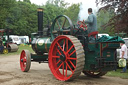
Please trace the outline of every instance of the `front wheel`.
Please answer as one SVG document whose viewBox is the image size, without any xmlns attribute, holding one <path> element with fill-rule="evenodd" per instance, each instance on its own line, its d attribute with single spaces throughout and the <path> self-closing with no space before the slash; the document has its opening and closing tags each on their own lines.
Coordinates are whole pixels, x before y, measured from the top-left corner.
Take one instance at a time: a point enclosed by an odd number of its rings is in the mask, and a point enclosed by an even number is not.
<svg viewBox="0 0 128 85">
<path fill-rule="evenodd" d="M 8 54 L 8 49 L 4 48 L 3 50 L 3 54 Z"/>
<path fill-rule="evenodd" d="M 28 50 L 24 50 L 21 52 L 20 59 L 20 65 L 21 71 L 26 72 L 28 72 L 30 68 L 31 64 L 31 55 L 29 51 Z"/>
</svg>

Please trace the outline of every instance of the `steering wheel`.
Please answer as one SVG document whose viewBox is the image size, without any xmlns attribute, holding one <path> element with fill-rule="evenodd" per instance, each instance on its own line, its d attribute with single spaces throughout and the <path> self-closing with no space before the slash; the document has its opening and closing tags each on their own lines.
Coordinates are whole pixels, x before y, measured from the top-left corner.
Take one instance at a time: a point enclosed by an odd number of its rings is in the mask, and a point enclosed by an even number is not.
<svg viewBox="0 0 128 85">
<path fill-rule="evenodd" d="M 87 29 L 87 25 L 83 22 L 85 21 L 78 21 L 77 24 L 79 24 L 79 28 L 83 29 L 85 32 Z"/>
</svg>

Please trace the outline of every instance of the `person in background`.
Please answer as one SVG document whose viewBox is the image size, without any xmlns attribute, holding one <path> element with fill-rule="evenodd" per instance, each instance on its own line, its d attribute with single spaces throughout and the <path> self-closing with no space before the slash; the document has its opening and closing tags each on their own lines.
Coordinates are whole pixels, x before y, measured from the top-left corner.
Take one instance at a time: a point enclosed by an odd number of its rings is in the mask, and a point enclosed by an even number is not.
<svg viewBox="0 0 128 85">
<path fill-rule="evenodd" d="M 125 42 L 121 42 L 120 44 L 121 48 L 120 54 L 120 58 L 125 59 L 127 60 L 128 56 L 127 55 L 127 45 L 126 47 Z M 124 68 L 123 66 L 123 71 L 122 69 L 121 73 L 125 73 L 127 69 L 127 64 Z"/>
</svg>

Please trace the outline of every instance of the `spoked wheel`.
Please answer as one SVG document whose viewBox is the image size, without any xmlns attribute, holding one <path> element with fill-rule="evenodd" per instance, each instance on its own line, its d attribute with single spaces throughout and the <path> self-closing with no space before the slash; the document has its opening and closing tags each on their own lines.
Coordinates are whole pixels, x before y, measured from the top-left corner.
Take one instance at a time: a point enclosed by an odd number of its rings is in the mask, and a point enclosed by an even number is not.
<svg viewBox="0 0 128 85">
<path fill-rule="evenodd" d="M 78 77 L 82 71 L 84 67 L 85 57 L 84 51 L 82 45 L 78 39 L 73 36 L 67 35 L 60 35 L 62 36 L 58 36 L 52 43 L 49 51 L 49 57 L 48 55 L 49 62 L 49 66 L 51 71 L 55 77 L 57 79 L 62 81 L 66 81 L 71 80 Z"/>
<path fill-rule="evenodd" d="M 20 59 L 20 66 L 22 71 L 24 72 L 28 72 L 30 68 L 31 64 L 31 56 L 29 51 L 28 50 L 24 50 L 21 52 Z"/>
<path fill-rule="evenodd" d="M 72 35 L 73 33 L 73 26 L 72 22 L 68 16 L 64 15 L 59 15 L 61 16 L 56 17 L 54 21 L 53 22 L 51 29 L 51 36 L 53 39 L 60 35 Z"/>
<path fill-rule="evenodd" d="M 96 71 L 98 72 L 90 71 L 83 71 L 84 74 L 90 77 L 92 77 L 97 78 L 106 74 L 108 72 L 104 72 Z"/>
<path fill-rule="evenodd" d="M 8 54 L 8 49 L 4 48 L 3 50 L 3 54 Z"/>
</svg>

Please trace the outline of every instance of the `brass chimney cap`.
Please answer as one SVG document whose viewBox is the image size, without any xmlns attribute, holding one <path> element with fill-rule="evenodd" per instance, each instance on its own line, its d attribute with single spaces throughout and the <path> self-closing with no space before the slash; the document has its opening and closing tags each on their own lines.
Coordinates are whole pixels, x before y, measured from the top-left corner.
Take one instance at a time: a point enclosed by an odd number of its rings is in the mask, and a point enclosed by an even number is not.
<svg viewBox="0 0 128 85">
<path fill-rule="evenodd" d="M 37 11 L 44 11 L 44 9 L 42 8 L 37 8 Z"/>
</svg>

